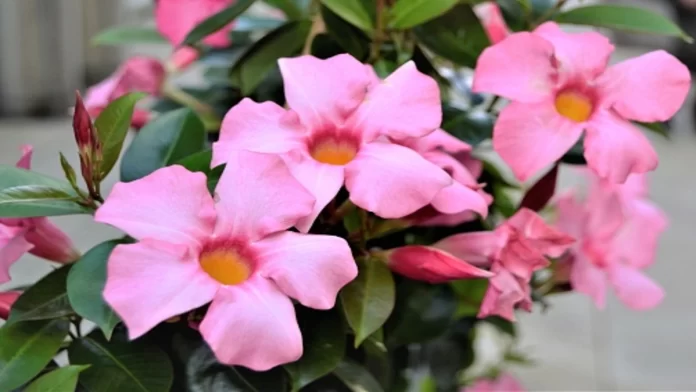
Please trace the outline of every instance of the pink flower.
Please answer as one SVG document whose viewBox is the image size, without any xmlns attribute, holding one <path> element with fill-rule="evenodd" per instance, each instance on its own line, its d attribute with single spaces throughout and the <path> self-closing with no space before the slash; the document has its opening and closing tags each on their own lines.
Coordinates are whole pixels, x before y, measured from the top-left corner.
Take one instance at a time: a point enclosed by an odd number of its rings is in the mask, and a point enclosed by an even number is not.
<svg viewBox="0 0 696 392">
<path fill-rule="evenodd" d="M 384 252 L 384 257 L 390 269 L 399 274 L 415 280 L 424 281 L 431 283 L 441 283 L 453 280 L 476 278 L 487 278 L 494 275 L 486 271 L 476 267 L 463 260 L 459 259 L 443 250 L 437 249 L 436 245 L 432 247 L 424 246 L 405 246 Z"/>
<path fill-rule="evenodd" d="M 589 167 L 601 177 L 617 183 L 623 183 L 630 173 L 642 173 L 654 170 L 658 163 L 657 155 L 647 139 L 629 120 L 648 122 L 664 121 L 673 116 L 683 103 L 690 87 L 690 72 L 677 59 L 663 51 L 657 51 L 608 67 L 608 60 L 614 48 L 606 38 L 595 32 L 572 34 L 563 33 L 555 23 L 547 22 L 531 33 L 525 32 L 513 34 L 498 44 L 486 49 L 478 60 L 473 91 L 495 93 L 512 101 L 500 114 L 494 128 L 493 147 L 511 167 L 517 177 L 523 182 L 564 155 L 585 133 L 584 150 Z"/>
<path fill-rule="evenodd" d="M 470 386 L 463 389 L 461 392 L 524 392 L 525 390 L 523 386 L 510 374 L 502 374 L 494 380 L 486 379 L 480 379 Z"/>
<path fill-rule="evenodd" d="M 623 186 L 596 179 L 592 183 L 587 199 L 583 202 L 571 192 L 558 199 L 558 227 L 576 237 L 578 241 L 573 247 L 564 261 L 571 263 L 570 279 L 573 289 L 591 297 L 599 309 L 604 308 L 606 301 L 606 288 L 609 284 L 623 303 L 634 310 L 645 310 L 657 306 L 663 299 L 664 293 L 661 287 L 647 277 L 641 270 L 652 264 L 656 253 L 659 235 L 667 228 L 667 220 L 661 211 L 646 198 L 647 182 L 645 175 L 631 175 Z"/>
<path fill-rule="evenodd" d="M 190 172 L 179 166 L 163 168 L 144 178 L 128 183 L 118 183 L 96 215 L 95 220 L 118 227 L 140 241 L 136 244 L 116 246 L 109 259 L 104 298 L 126 323 L 131 340 L 137 338 L 164 320 L 211 303 L 200 325 L 200 332 L 222 363 L 245 366 L 255 370 L 265 370 L 281 364 L 297 360 L 302 354 L 302 341 L 291 298 L 305 306 L 317 309 L 333 308 L 339 290 L 357 276 L 357 268 L 346 240 L 334 236 L 302 234 L 285 230 L 312 211 L 314 199 L 292 176 L 283 161 L 278 156 L 241 151 L 228 155 L 229 169 L 223 173 L 216 191 L 216 203 L 207 190 L 205 174 Z"/>
<path fill-rule="evenodd" d="M 474 8 L 477 15 L 481 21 L 486 32 L 492 44 L 496 44 L 506 38 L 510 33 L 498 4 L 492 1 L 488 1 L 477 5 Z"/>
<path fill-rule="evenodd" d="M 453 184 L 451 176 L 410 148 L 390 142 L 389 138 L 399 140 L 424 136 L 437 129 L 441 121 L 440 93 L 436 82 L 431 78 L 418 72 L 413 62 L 406 63 L 383 81 L 375 80 L 373 70 L 348 55 L 339 55 L 326 60 L 308 56 L 278 60 L 285 84 L 285 94 L 290 110 L 286 110 L 272 102 L 258 103 L 245 99 L 229 111 L 223 121 L 220 139 L 213 147 L 213 165 L 223 164 L 232 151 L 244 149 L 253 151 L 282 154 L 294 176 L 315 196 L 317 201 L 312 213 L 300 221 L 298 228 L 306 232 L 320 212 L 334 197 L 344 184 L 350 193 L 350 199 L 355 205 L 388 219 L 404 217 L 433 202 L 443 190 Z M 441 204 L 449 209 L 460 209 L 459 205 L 444 197 Z"/>
<path fill-rule="evenodd" d="M 158 0 L 156 4 L 155 13 L 155 20 L 157 28 L 162 35 L 169 40 L 173 47 L 177 47 L 181 45 L 188 33 L 202 21 L 211 16 L 234 4 L 236 0 Z M 202 42 L 213 47 L 225 47 L 231 45 L 230 34 L 233 24 L 229 24 L 206 38 Z"/>
<path fill-rule="evenodd" d="M 29 252 L 36 256 L 60 263 L 68 263 L 76 261 L 80 256 L 69 237 L 45 217 L 38 217 L 34 218 L 0 218 L 0 284 L 10 281 L 9 269 L 24 253 Z M 24 169 L 30 169 L 32 146 L 24 146 L 22 156 L 16 166 Z"/>
<path fill-rule="evenodd" d="M 9 316 L 12 306 L 17 299 L 18 299 L 22 292 L 16 291 L 8 291 L 6 292 L 0 292 L 0 319 L 6 320 Z"/>
<path fill-rule="evenodd" d="M 449 253 L 458 258 L 480 267 L 490 266 L 495 276 L 491 277 L 489 286 L 479 313 L 479 318 L 495 314 L 514 321 L 514 306 L 519 306 L 526 310 L 531 311 L 531 303 L 529 285 L 533 272 L 547 267 L 549 263 L 545 256 L 558 257 L 574 242 L 573 238 L 549 226 L 533 211 L 523 208 L 493 231 L 458 234 L 445 238 L 433 246 Z"/>
</svg>

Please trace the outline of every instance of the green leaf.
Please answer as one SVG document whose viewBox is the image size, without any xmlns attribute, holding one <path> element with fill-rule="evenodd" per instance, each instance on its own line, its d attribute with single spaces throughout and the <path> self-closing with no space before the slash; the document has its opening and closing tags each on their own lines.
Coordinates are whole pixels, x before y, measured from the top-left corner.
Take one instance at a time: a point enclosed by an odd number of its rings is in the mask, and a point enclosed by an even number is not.
<svg viewBox="0 0 696 392">
<path fill-rule="evenodd" d="M 10 218 L 48 216 L 79 214 L 89 214 L 94 210 L 76 203 L 81 199 L 67 182 L 56 179 L 34 172 L 12 166 L 0 166 L 0 217 L 6 217 Z"/>
<path fill-rule="evenodd" d="M 74 311 L 71 307 L 67 297 L 66 288 L 66 283 L 67 277 L 72 265 L 66 265 L 53 271 L 41 279 L 22 294 L 13 305 L 8 321 L 9 323 L 13 323 L 21 321 L 51 319 L 72 315 Z"/>
<path fill-rule="evenodd" d="M 340 294 L 340 298 L 346 319 L 355 333 L 355 348 L 363 341 L 384 324 L 392 312 L 395 301 L 395 289 L 393 277 L 390 270 L 382 261 L 376 259 L 358 260 L 359 272 L 358 277 L 344 288 Z"/>
<path fill-rule="evenodd" d="M 59 349 L 68 333 L 70 324 L 67 320 L 61 319 L 53 320 L 28 321 L 9 324 L 5 324 L 0 330 L 0 391 L 10 391 L 20 386 L 34 377 L 48 364 Z"/>
<path fill-rule="evenodd" d="M 71 392 L 76 390 L 79 373 L 90 366 L 68 366 L 57 369 L 40 377 L 29 385 L 27 387 L 23 392 Z"/>
<path fill-rule="evenodd" d="M 414 31 L 419 41 L 434 53 L 459 65 L 474 68 L 477 60 L 482 51 L 491 44 L 489 39 L 478 18 L 470 5 L 459 4 L 441 16 L 415 28 Z"/>
<path fill-rule="evenodd" d="M 299 6 L 295 0 L 265 0 L 263 1 L 272 6 L 281 10 L 285 14 L 288 19 L 293 20 L 298 20 L 303 18 L 305 13 Z"/>
<path fill-rule="evenodd" d="M 489 283 L 487 279 L 467 279 L 450 282 L 450 285 L 454 291 L 458 301 L 456 315 L 457 318 L 469 316 L 474 316 L 478 313 Z"/>
<path fill-rule="evenodd" d="M 333 372 L 346 386 L 351 392 L 384 392 L 381 386 L 367 370 L 358 363 L 348 359 L 344 359 Z"/>
<path fill-rule="evenodd" d="M 433 19 L 443 14 L 455 6 L 460 1 L 456 0 L 398 0 L 391 9 L 390 16 L 389 27 L 397 29 L 406 29 L 416 26 Z"/>
<path fill-rule="evenodd" d="M 374 29 L 374 23 L 367 8 L 365 6 L 365 2 L 358 0 L 321 0 L 321 3 L 343 19 L 355 26 L 367 32 L 372 32 Z"/>
<path fill-rule="evenodd" d="M 341 18 L 326 6 L 322 6 L 321 9 L 322 18 L 331 37 L 347 52 L 357 59 L 365 59 L 368 53 L 368 48 L 369 42 L 362 32 Z"/>
<path fill-rule="evenodd" d="M 196 44 L 208 36 L 225 27 L 250 7 L 256 0 L 237 0 L 234 4 L 215 14 L 207 18 L 190 31 L 184 40 L 182 45 L 187 45 L 191 46 Z"/>
<path fill-rule="evenodd" d="M 343 359 L 345 352 L 345 336 L 340 315 L 333 311 L 313 311 L 305 309 L 297 313 L 302 333 L 304 351 L 301 359 L 284 367 L 292 377 L 293 390 L 298 390 L 329 373 L 335 369 Z"/>
<path fill-rule="evenodd" d="M 107 261 L 110 253 L 121 241 L 107 241 L 96 246 L 87 252 L 73 267 L 67 277 L 67 293 L 69 301 L 76 313 L 88 320 L 93 322 L 100 327 L 107 339 L 110 339 L 114 328 L 119 323 L 119 318 L 105 302 L 102 296 L 106 281 Z"/>
<path fill-rule="evenodd" d="M 443 110 L 444 119 L 442 128 L 459 139 L 466 142 L 472 146 L 476 146 L 484 141 L 492 138 L 494 119 L 486 113 L 478 112 L 466 112 L 446 106 Z"/>
<path fill-rule="evenodd" d="M 637 125 L 646 129 L 667 139 L 671 138 L 670 137 L 669 132 L 664 123 L 660 122 L 647 123 L 643 122 L 633 122 Z"/>
<path fill-rule="evenodd" d="M 117 26 L 101 31 L 91 39 L 91 45 L 120 45 L 143 44 L 170 44 L 157 30 L 154 26 L 150 26 L 146 27 L 142 26 L 138 27 L 132 26 Z"/>
<path fill-rule="evenodd" d="M 172 386 L 173 376 L 172 365 L 167 355 L 157 347 L 147 344 L 144 340 L 129 341 L 123 336 L 115 336 L 109 343 L 98 330 L 85 337 L 73 341 L 68 349 L 68 354 L 71 364 L 92 365 L 80 374 L 79 383 L 89 392 L 115 391 L 168 392 Z"/>
<path fill-rule="evenodd" d="M 142 128 L 138 133 L 124 155 L 120 170 L 121 180 L 125 182 L 133 181 L 146 176 L 158 169 L 175 163 L 180 160 L 205 148 L 206 140 L 206 133 L 203 123 L 192 110 L 184 108 L 162 114 Z"/>
<path fill-rule="evenodd" d="M 290 57 L 300 52 L 304 44 L 311 27 L 311 21 L 292 21 L 274 30 L 259 40 L 243 54 L 231 70 L 230 75 L 234 84 L 239 87 L 245 96 L 251 94 L 273 68 L 277 66 L 277 60 L 282 57 Z"/>
<path fill-rule="evenodd" d="M 473 364 L 475 358 L 475 354 L 473 346 L 475 318 L 461 319 L 455 324 L 450 327 L 446 334 L 434 340 L 427 343 L 422 346 L 426 363 L 433 378 L 437 386 L 436 390 L 441 391 L 457 391 L 459 382 L 457 375 Z"/>
<path fill-rule="evenodd" d="M 65 157 L 61 151 L 59 154 L 60 160 L 60 164 L 64 174 L 72 189 L 77 193 L 78 193 L 77 179 L 76 174 L 73 168 Z"/>
<path fill-rule="evenodd" d="M 667 17 L 639 7 L 619 5 L 601 4 L 574 8 L 562 13 L 556 15 L 554 19 L 559 23 L 595 26 L 637 33 L 645 33 L 668 36 L 678 37 L 688 42 L 692 42 L 694 40 L 669 19 Z"/>
<path fill-rule="evenodd" d="M 208 149 L 190 155 L 176 162 L 176 164 L 180 165 L 184 167 L 188 170 L 194 172 L 202 172 L 208 174 L 211 170 L 212 150 Z"/>
<path fill-rule="evenodd" d="M 103 158 L 100 169 L 99 178 L 103 179 L 107 176 L 115 164 L 120 154 L 131 120 L 135 105 L 138 101 L 146 96 L 146 94 L 137 92 L 127 94 L 111 102 L 101 113 L 95 121 L 95 125 L 102 147 Z"/>
</svg>

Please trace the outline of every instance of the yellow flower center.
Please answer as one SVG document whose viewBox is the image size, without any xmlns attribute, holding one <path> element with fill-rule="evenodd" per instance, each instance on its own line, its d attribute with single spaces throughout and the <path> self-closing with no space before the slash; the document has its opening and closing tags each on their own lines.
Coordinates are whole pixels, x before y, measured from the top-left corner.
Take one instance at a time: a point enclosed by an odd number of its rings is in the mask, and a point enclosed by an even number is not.
<svg viewBox="0 0 696 392">
<path fill-rule="evenodd" d="M 593 105 L 591 100 L 585 95 L 580 93 L 569 91 L 565 91 L 557 95 L 555 102 L 555 106 L 558 113 L 571 120 L 577 122 L 583 122 L 589 119 L 593 111 Z"/>
<path fill-rule="evenodd" d="M 205 252 L 200 256 L 200 264 L 203 270 L 211 276 L 215 280 L 225 285 L 234 285 L 242 283 L 248 279 L 252 272 L 248 262 L 234 250 L 226 249 L 222 249 Z"/>
<path fill-rule="evenodd" d="M 334 137 L 327 137 L 321 139 L 310 148 L 310 154 L 316 161 L 327 164 L 336 165 L 345 165 L 353 160 L 357 153 L 357 146 L 349 141 L 340 140 Z"/>
</svg>

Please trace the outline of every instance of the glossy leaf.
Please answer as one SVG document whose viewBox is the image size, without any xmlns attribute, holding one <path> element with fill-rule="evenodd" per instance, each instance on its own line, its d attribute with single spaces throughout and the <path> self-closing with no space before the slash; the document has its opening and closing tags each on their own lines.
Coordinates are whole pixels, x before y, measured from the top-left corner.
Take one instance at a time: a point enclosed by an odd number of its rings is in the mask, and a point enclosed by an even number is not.
<svg viewBox="0 0 696 392">
<path fill-rule="evenodd" d="M 492 117 L 486 113 L 476 112 L 472 113 L 449 107 L 443 108 L 444 117 L 442 128 L 459 139 L 466 142 L 474 147 L 484 141 L 492 138 L 494 121 Z"/>
<path fill-rule="evenodd" d="M 70 305 L 66 291 L 66 285 L 67 277 L 72 265 L 66 265 L 53 271 L 44 277 L 24 292 L 13 305 L 9 317 L 8 322 L 13 323 L 21 321 L 51 319 L 72 315 L 74 311 Z"/>
<path fill-rule="evenodd" d="M 77 180 L 76 173 L 74 169 L 70 164 L 61 151 L 59 154 L 60 164 L 64 174 L 72 189 L 77 193 L 78 191 Z"/>
<path fill-rule="evenodd" d="M 79 373 L 90 366 L 86 365 L 84 366 L 68 366 L 56 369 L 40 377 L 28 385 L 24 392 L 71 392 L 76 390 Z"/>
<path fill-rule="evenodd" d="M 445 13 L 457 4 L 460 0 L 398 0 L 391 9 L 390 16 L 389 27 L 397 29 L 406 29 L 416 26 L 433 19 Z"/>
<path fill-rule="evenodd" d="M 172 164 L 188 156 L 204 149 L 206 142 L 206 132 L 203 124 L 196 114 L 190 109 L 180 109 L 162 114 L 142 128 L 138 133 L 124 155 L 120 170 L 121 180 L 125 182 L 133 181 L 146 176 L 158 169 Z"/>
<path fill-rule="evenodd" d="M 28 321 L 6 324 L 0 329 L 0 391 L 10 391 L 24 384 L 38 374 L 52 359 L 68 334 L 70 324 L 67 320 L 61 319 L 53 320 Z"/>
<path fill-rule="evenodd" d="M 382 387 L 368 371 L 358 363 L 348 359 L 344 359 L 333 372 L 346 386 L 351 392 L 383 392 Z"/>
<path fill-rule="evenodd" d="M 154 26 L 117 26 L 101 31 L 91 39 L 91 45 L 121 45 L 144 44 L 168 44 L 168 42 L 157 30 Z"/>
<path fill-rule="evenodd" d="M 321 0 L 321 3 L 343 19 L 355 26 L 365 31 L 370 32 L 374 30 L 374 23 L 364 1 L 358 0 Z"/>
<path fill-rule="evenodd" d="M 190 171 L 197 172 L 209 173 L 211 171 L 212 151 L 213 150 L 207 149 L 188 156 L 183 158 L 175 163 L 184 167 Z"/>
<path fill-rule="evenodd" d="M 100 114 L 94 122 L 102 147 L 103 158 L 100 169 L 100 178 L 105 178 L 113 168 L 121 152 L 122 147 L 130 125 L 135 105 L 138 101 L 146 96 L 146 94 L 137 92 L 139 93 L 129 93 L 111 102 Z"/>
<path fill-rule="evenodd" d="M 642 122 L 635 122 L 635 124 L 648 130 L 665 138 L 669 139 L 670 135 L 669 136 L 669 131 L 665 123 L 659 122 L 648 123 Z"/>
<path fill-rule="evenodd" d="M 340 17 L 326 6 L 322 6 L 321 9 L 322 18 L 331 37 L 347 52 L 357 59 L 365 59 L 368 53 L 368 48 L 369 42 L 363 33 Z"/>
<path fill-rule="evenodd" d="M 238 0 L 230 6 L 204 20 L 189 32 L 184 40 L 182 45 L 194 45 L 208 36 L 225 27 L 250 7 L 256 0 Z"/>
<path fill-rule="evenodd" d="M 344 288 L 340 293 L 340 298 L 345 317 L 355 334 L 355 347 L 359 346 L 362 342 L 384 324 L 394 309 L 395 295 L 395 288 L 392 273 L 384 263 L 376 259 L 358 260 L 359 270 L 358 277 Z"/>
<path fill-rule="evenodd" d="M 110 339 L 114 328 L 119 323 L 119 318 L 105 302 L 102 295 L 106 283 L 107 261 L 110 254 L 119 241 L 107 241 L 96 246 L 87 252 L 81 259 L 76 262 L 67 277 L 67 294 L 70 303 L 77 314 L 96 324 L 100 327 L 107 339 Z"/>
<path fill-rule="evenodd" d="M 541 178 L 530 188 L 524 196 L 520 204 L 520 208 L 527 208 L 535 211 L 539 211 L 544 208 L 554 195 L 555 193 L 558 175 L 558 164 L 556 164 Z"/>
<path fill-rule="evenodd" d="M 304 11 L 300 7 L 297 1 L 293 0 L 265 0 L 263 1 L 272 6 L 281 10 L 285 14 L 287 18 L 291 20 L 295 20 L 302 19 L 304 15 Z"/>
</svg>

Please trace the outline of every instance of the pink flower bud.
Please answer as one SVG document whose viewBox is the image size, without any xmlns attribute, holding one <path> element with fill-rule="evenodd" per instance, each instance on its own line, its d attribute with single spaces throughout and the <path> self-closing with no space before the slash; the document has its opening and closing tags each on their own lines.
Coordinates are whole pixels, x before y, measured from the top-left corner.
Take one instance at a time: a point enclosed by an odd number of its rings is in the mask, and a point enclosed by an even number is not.
<svg viewBox="0 0 696 392">
<path fill-rule="evenodd" d="M 0 293 L 0 319 L 7 320 L 12 306 L 17 299 L 22 293 L 18 291 L 9 291 Z"/>
<path fill-rule="evenodd" d="M 26 222 L 27 230 L 25 235 L 25 239 L 34 246 L 29 252 L 36 256 L 52 261 L 65 264 L 77 261 L 81 255 L 75 248 L 73 243 L 69 237 L 61 230 L 46 218 L 30 218 L 23 220 Z"/>
</svg>

